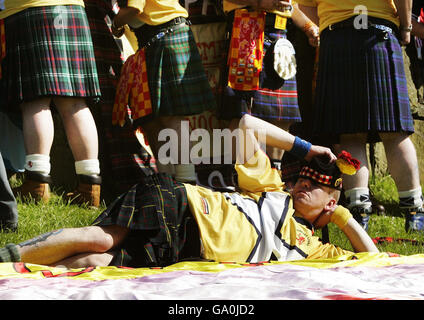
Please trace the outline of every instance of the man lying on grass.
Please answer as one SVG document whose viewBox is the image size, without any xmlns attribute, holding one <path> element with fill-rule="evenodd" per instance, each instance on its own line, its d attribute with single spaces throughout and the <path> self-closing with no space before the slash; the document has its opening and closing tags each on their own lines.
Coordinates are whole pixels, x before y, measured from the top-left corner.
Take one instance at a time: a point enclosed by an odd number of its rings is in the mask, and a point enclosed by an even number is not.
<svg viewBox="0 0 424 320">
<path fill-rule="evenodd" d="M 234 262 L 257 262 L 275 260 L 282 261 L 309 258 L 323 258 L 337 256 L 348 252 L 331 244 L 323 244 L 314 233 L 314 228 L 320 228 L 331 222 L 336 224 L 346 235 L 356 252 L 378 251 L 371 239 L 354 219 L 347 209 L 337 205 L 341 188 L 341 178 L 340 163 L 330 149 L 308 143 L 271 124 L 246 114 L 240 121 L 240 131 L 246 142 L 238 155 L 236 169 L 238 176 L 239 192 L 217 192 L 207 188 L 176 182 L 171 176 L 161 173 L 148 176 L 118 198 L 88 227 L 55 230 L 19 244 L 9 244 L 0 250 L 1 261 L 15 261 L 72 268 L 109 265 L 135 267 L 164 266 L 183 260 L 203 258 L 208 260 Z M 284 185 L 277 170 L 271 167 L 269 159 L 261 149 L 257 138 L 258 128 L 264 130 L 267 144 L 290 152 L 308 161 L 302 169 L 298 180 L 290 194 L 284 190 Z"/>
</svg>

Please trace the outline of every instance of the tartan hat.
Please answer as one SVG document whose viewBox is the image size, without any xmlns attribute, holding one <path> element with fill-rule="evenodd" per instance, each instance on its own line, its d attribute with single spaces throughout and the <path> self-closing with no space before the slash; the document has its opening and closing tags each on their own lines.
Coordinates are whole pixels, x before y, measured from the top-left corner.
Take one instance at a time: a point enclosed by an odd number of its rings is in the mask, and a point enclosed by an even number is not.
<svg viewBox="0 0 424 320">
<path fill-rule="evenodd" d="M 360 166 L 360 162 L 358 160 L 351 157 L 350 152 L 342 151 L 335 162 L 330 162 L 328 158 L 314 157 L 309 163 L 302 167 L 299 177 L 310 179 L 321 185 L 322 185 L 339 190 L 342 190 L 342 174 L 354 175 Z"/>
</svg>

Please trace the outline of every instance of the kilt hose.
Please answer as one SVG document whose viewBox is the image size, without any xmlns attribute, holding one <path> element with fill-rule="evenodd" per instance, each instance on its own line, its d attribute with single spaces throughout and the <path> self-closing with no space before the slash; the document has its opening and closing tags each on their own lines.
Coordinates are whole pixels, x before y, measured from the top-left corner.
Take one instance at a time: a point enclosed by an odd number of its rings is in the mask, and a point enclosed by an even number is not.
<svg viewBox="0 0 424 320">
<path fill-rule="evenodd" d="M 331 143 L 337 143 L 340 134 L 357 133 L 369 133 L 369 142 L 379 142 L 378 132 L 402 132 L 414 133 L 413 119 L 411 114 L 404 66 L 402 49 L 396 36 L 397 27 L 386 21 L 378 19 L 378 23 L 391 27 L 394 32 L 385 35 L 381 30 L 371 27 L 359 30 L 349 27 L 323 31 L 321 37 L 316 92 L 316 102 L 314 116 L 315 121 L 313 131 L 316 136 L 327 137 Z"/>
<path fill-rule="evenodd" d="M 200 242 L 196 224 L 189 210 L 185 186 L 175 181 L 168 173 L 157 173 L 144 178 L 127 192 L 117 198 L 92 224 L 97 226 L 117 225 L 131 229 L 125 241 L 119 248 L 110 265 L 116 265 L 132 267 L 165 266 L 175 263 L 185 257 L 200 255 Z M 187 243 L 187 236 L 194 240 Z M 188 233 L 187 228 L 191 228 Z"/>
<path fill-rule="evenodd" d="M 2 62 L 2 73 L 1 89 L 2 99 L 8 108 L 16 108 L 20 103 L 30 101 L 45 96 L 94 97 L 100 96 L 100 91 L 90 30 L 84 7 L 75 5 L 49 6 L 28 8 L 5 19 L 6 45 L 6 56 Z"/>
</svg>

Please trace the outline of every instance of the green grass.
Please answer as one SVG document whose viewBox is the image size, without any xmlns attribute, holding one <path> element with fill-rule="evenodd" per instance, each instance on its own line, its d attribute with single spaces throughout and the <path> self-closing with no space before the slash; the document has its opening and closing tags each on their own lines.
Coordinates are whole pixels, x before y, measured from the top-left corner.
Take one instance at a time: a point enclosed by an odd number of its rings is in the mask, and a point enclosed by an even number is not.
<svg viewBox="0 0 424 320">
<path fill-rule="evenodd" d="M 22 202 L 20 198 L 17 199 L 19 216 L 19 224 L 17 232 L 6 232 L 0 233 L 0 247 L 8 243 L 18 243 L 46 232 L 61 228 L 86 226 L 92 223 L 104 208 L 94 209 L 72 205 L 64 201 L 62 197 L 53 194 L 48 204 L 36 203 L 33 201 L 26 203 Z"/>
<path fill-rule="evenodd" d="M 18 199 L 19 223 L 19 227 L 16 232 L 0 233 L 0 247 L 8 243 L 18 243 L 46 232 L 60 228 L 86 226 L 92 223 L 97 216 L 105 209 L 104 205 L 97 210 L 69 204 L 59 196 L 54 194 L 48 204 L 35 204 L 34 202 L 27 204 Z M 369 234 L 372 238 L 379 237 L 391 237 L 395 239 L 400 239 L 415 240 L 418 244 L 411 241 L 402 241 L 386 244 L 378 245 L 379 251 L 397 253 L 403 255 L 419 254 L 424 253 L 424 233 L 406 233 L 404 229 L 404 219 L 401 215 L 397 207 L 398 198 L 395 185 L 390 176 L 385 176 L 374 179 L 370 182 L 370 188 L 375 197 L 386 209 L 385 215 L 381 215 L 373 214 L 370 219 Z M 349 242 L 342 232 L 334 225 L 330 223 L 329 228 L 330 241 L 348 250 L 353 250 Z M 320 230 L 316 233 L 320 236 Z"/>
</svg>

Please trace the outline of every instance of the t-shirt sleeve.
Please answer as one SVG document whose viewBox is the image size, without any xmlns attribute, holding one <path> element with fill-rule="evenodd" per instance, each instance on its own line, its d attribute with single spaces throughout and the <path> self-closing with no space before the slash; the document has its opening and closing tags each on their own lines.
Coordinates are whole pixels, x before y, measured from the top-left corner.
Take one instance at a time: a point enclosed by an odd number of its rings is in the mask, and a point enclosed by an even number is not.
<svg viewBox="0 0 424 320">
<path fill-rule="evenodd" d="M 264 192 L 280 190 L 283 186 L 283 182 L 277 169 L 271 167 L 271 163 L 269 158 L 262 150 L 258 150 L 250 160 L 242 164 L 236 164 L 235 166 L 238 176 L 238 185 L 243 191 L 252 192 Z"/>
</svg>

